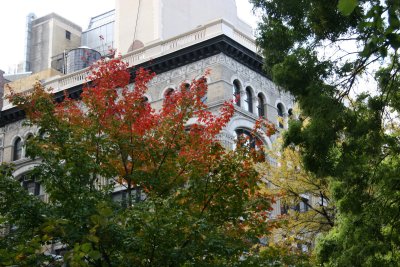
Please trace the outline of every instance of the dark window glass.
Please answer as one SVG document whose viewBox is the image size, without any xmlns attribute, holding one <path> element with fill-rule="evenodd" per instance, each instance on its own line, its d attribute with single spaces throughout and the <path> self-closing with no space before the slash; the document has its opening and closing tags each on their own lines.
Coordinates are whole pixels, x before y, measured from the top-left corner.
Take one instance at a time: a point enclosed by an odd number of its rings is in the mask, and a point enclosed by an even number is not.
<svg viewBox="0 0 400 267">
<path fill-rule="evenodd" d="M 251 90 L 248 86 L 246 89 L 246 110 L 252 113 L 253 111 L 253 98 L 252 100 L 253 96 Z"/>
<path fill-rule="evenodd" d="M 29 140 L 33 138 L 33 135 L 31 134 L 29 134 L 26 139 L 26 144 L 27 142 L 28 144 Z M 30 155 L 27 155 L 27 151 L 26 150 L 25 157 L 28 157 Z M 25 143 L 25 148 L 26 146 L 26 145 Z"/>
<path fill-rule="evenodd" d="M 23 175 L 22 178 L 22 186 L 27 190 L 30 195 L 39 196 L 40 194 L 40 183 L 38 182 L 28 174 L 29 175 Z"/>
<path fill-rule="evenodd" d="M 191 90 L 190 89 L 190 84 L 188 83 L 184 83 L 183 88 L 187 91 Z"/>
<path fill-rule="evenodd" d="M 293 119 L 293 114 L 294 116 L 293 111 L 292 109 L 291 109 L 288 110 L 288 115 L 290 119 Z"/>
<path fill-rule="evenodd" d="M 260 95 L 259 93 L 258 98 L 258 113 L 259 117 L 263 117 L 264 119 L 265 115 L 265 103 L 264 98 L 261 93 Z"/>
<path fill-rule="evenodd" d="M 240 85 L 239 81 L 235 80 L 233 83 L 233 99 L 236 103 L 237 106 L 240 106 Z"/>
<path fill-rule="evenodd" d="M 22 142 L 21 138 L 18 137 L 15 141 L 14 143 L 13 160 L 15 161 L 21 159 L 22 155 Z"/>
<path fill-rule="evenodd" d="M 302 198 L 302 200 L 299 205 L 299 211 L 302 212 L 307 212 L 309 209 L 308 203 L 308 199 L 304 198 Z"/>
<path fill-rule="evenodd" d="M 164 94 L 164 102 L 167 103 L 171 103 L 172 99 L 172 97 L 175 91 L 173 90 L 175 89 L 170 88 L 166 90 Z"/>
<path fill-rule="evenodd" d="M 172 96 L 173 92 L 174 94 L 174 89 L 170 88 L 169 89 L 168 88 L 164 94 L 164 97 L 167 98 L 171 96 Z"/>
<path fill-rule="evenodd" d="M 70 32 L 66 30 L 65 33 L 65 38 L 69 40 L 71 40 L 71 32 Z"/>
<path fill-rule="evenodd" d="M 277 110 L 279 118 L 278 117 L 279 123 L 279 128 L 284 128 L 284 123 L 283 125 L 284 119 L 284 108 L 282 104 L 280 102 L 277 106 Z"/>
<path fill-rule="evenodd" d="M 208 102 L 207 101 L 207 93 L 206 91 L 204 95 L 201 99 L 201 101 L 204 103 Z M 207 79 L 203 77 L 199 79 L 201 80 L 200 81 L 204 82 L 205 85 L 207 85 Z"/>
</svg>

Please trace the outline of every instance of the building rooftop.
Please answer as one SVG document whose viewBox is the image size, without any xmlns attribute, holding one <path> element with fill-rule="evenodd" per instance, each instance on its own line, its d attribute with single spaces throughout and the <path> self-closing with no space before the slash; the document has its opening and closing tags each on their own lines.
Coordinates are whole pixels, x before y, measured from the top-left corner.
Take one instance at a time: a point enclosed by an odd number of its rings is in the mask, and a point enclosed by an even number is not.
<svg viewBox="0 0 400 267">
<path fill-rule="evenodd" d="M 51 13 L 49 14 L 44 16 L 33 20 L 32 23 L 33 26 L 41 23 L 51 19 L 55 19 L 64 23 L 68 25 L 81 32 L 82 30 L 81 26 L 80 26 L 69 20 L 55 13 Z"/>
</svg>

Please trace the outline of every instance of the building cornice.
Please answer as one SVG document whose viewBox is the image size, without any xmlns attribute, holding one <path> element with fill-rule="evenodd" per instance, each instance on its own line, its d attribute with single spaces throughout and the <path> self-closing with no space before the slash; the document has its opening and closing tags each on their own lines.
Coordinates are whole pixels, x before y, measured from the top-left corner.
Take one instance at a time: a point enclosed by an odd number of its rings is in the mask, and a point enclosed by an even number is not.
<svg viewBox="0 0 400 267">
<path fill-rule="evenodd" d="M 158 74 L 183 66 L 214 55 L 222 53 L 230 57 L 261 75 L 266 76 L 262 69 L 262 57 L 258 54 L 229 37 L 225 35 L 219 35 L 217 36 L 195 44 L 194 44 L 164 55 L 138 64 L 129 68 L 131 74 L 131 78 L 133 79 L 137 68 L 142 67 L 153 71 Z M 25 117 L 25 112 L 16 107 L 10 107 L 1 111 L 0 122 L 0 127 L 22 119 Z M 82 91 L 84 84 L 80 83 L 65 89 L 71 98 L 78 98 Z M 64 97 L 64 90 L 54 92 L 56 102 L 62 101 Z"/>
</svg>

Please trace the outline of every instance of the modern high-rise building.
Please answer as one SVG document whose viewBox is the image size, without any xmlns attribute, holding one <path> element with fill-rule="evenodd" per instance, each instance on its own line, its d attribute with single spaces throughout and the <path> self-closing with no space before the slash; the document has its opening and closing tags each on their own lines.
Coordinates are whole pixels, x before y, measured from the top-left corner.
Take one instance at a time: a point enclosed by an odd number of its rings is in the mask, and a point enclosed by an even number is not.
<svg viewBox="0 0 400 267">
<path fill-rule="evenodd" d="M 115 14 L 115 10 L 112 10 L 91 18 L 87 29 L 82 34 L 82 38 L 81 45 L 97 51 L 103 56 L 107 55 L 110 50 L 114 48 L 114 36 Z"/>
</svg>

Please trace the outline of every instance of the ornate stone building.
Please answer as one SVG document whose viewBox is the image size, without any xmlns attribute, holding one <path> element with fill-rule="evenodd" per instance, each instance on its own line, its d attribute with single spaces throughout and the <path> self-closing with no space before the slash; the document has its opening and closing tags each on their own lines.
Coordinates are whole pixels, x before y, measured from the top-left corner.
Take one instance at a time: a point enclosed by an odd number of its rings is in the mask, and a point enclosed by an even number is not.
<svg viewBox="0 0 400 267">
<path fill-rule="evenodd" d="M 221 141 L 226 148 L 234 148 L 236 133 L 251 130 L 257 117 L 262 116 L 275 123 L 278 129 L 287 127 L 287 118 L 293 106 L 293 100 L 291 96 L 282 92 L 262 71 L 262 59 L 258 52 L 250 27 L 236 16 L 236 5 L 234 0 L 221 0 L 226 7 L 222 10 L 220 1 L 204 0 L 200 8 L 197 0 L 173 1 L 160 0 L 150 1 L 130 0 L 117 0 L 116 9 L 115 34 L 116 48 L 130 67 L 141 66 L 152 70 L 158 74 L 151 82 L 147 97 L 155 108 L 160 107 L 166 93 L 170 90 L 177 90 L 179 85 L 202 75 L 208 69 L 212 70 L 208 80 L 209 89 L 206 101 L 211 110 L 217 111 L 224 101 L 232 99 L 236 93 L 240 95 L 240 100 L 236 106 L 235 115 L 220 135 Z M 5 162 L 13 162 L 16 166 L 15 177 L 20 178 L 37 163 L 25 157 L 24 144 L 31 134 L 38 134 L 38 128 L 24 126 L 24 113 L 4 99 L 0 122 L 0 161 Z M 56 98 L 61 98 L 65 89 L 72 97 L 80 95 L 87 73 L 87 68 L 73 73 L 48 79 L 43 82 L 44 86 L 53 90 Z M 38 185 L 26 183 L 26 187 L 34 194 L 45 196 L 43 189 Z M 265 145 L 271 146 L 274 137 L 260 136 Z M 174 22 L 174 7 L 181 17 Z M 200 10 L 213 10 L 205 15 Z M 180 25 L 176 30 L 173 25 Z"/>
</svg>

